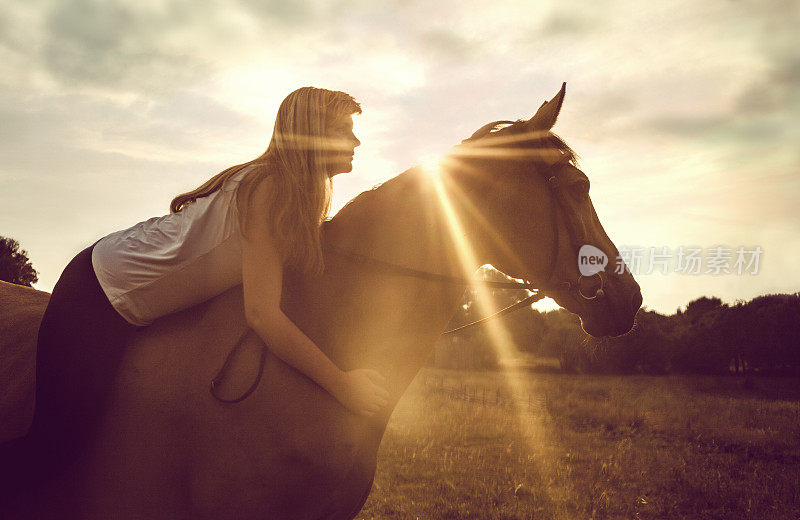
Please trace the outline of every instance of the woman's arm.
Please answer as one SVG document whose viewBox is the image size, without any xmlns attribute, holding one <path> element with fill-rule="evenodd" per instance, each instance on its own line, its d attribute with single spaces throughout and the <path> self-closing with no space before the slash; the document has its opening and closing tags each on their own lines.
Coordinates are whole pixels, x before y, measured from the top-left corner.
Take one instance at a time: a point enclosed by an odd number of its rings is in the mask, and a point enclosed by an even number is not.
<svg viewBox="0 0 800 520">
<path fill-rule="evenodd" d="M 249 238 L 242 237 L 242 270 L 245 313 L 248 325 L 258 334 L 275 355 L 311 378 L 354 412 L 370 415 L 386 404 L 389 394 L 381 385 L 383 378 L 377 371 L 364 369 L 342 372 L 280 309 L 283 269 L 283 263 L 268 225 L 268 215 L 263 202 L 271 179 L 267 178 L 256 187 L 252 199 L 253 203 L 245 220 Z"/>
</svg>

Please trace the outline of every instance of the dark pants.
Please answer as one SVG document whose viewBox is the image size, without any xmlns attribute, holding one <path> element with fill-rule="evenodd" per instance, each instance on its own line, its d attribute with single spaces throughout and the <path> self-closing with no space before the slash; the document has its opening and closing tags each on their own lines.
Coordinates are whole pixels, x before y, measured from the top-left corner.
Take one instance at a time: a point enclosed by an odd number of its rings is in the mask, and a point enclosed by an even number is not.
<svg viewBox="0 0 800 520">
<path fill-rule="evenodd" d="M 19 485 L 27 479 L 46 480 L 67 470 L 83 451 L 94 434 L 122 359 L 126 342 L 132 333 L 139 328 L 129 323 L 111 306 L 96 277 L 91 262 L 93 244 L 81 252 L 67 265 L 55 286 L 41 322 L 38 335 L 36 378 L 36 406 L 32 425 L 26 437 L 0 445 L 0 479 L 15 479 Z"/>
</svg>

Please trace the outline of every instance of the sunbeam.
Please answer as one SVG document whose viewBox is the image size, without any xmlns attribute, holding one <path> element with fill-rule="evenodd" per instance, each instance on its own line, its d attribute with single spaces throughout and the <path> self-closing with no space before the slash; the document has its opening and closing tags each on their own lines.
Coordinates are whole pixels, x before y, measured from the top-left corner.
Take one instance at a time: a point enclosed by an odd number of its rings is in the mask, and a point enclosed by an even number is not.
<svg viewBox="0 0 800 520">
<path fill-rule="evenodd" d="M 489 227 L 489 224 L 458 190 L 454 182 L 449 182 L 450 176 L 442 175 L 444 168 L 453 159 L 447 158 L 435 164 L 433 170 L 425 172 L 426 178 L 430 181 L 445 219 L 447 229 L 455 246 L 461 269 L 467 276 L 472 275 L 481 262 L 476 256 L 472 247 L 465 238 L 465 233 L 451 198 L 452 195 L 458 196 L 460 207 L 466 207 L 472 216 L 477 217 L 483 226 Z M 505 369 L 502 378 L 507 391 L 512 396 L 511 403 L 512 414 L 525 438 L 528 450 L 537 465 L 537 469 L 541 474 L 545 469 L 552 470 L 556 464 L 545 464 L 545 457 L 549 457 L 545 448 L 552 445 L 544 427 L 534 416 L 527 414 L 520 404 L 526 401 L 531 390 L 524 378 Z M 493 320 L 485 323 L 489 341 L 501 360 L 511 359 L 516 350 L 513 340 L 501 321 Z M 488 288 L 477 286 L 475 302 L 482 315 L 488 315 L 497 311 Z M 543 482 L 556 482 L 551 474 L 543 477 Z M 546 490 L 549 498 L 553 499 L 553 491 L 549 484 Z M 494 232 L 493 238 L 503 244 L 502 238 Z"/>
</svg>

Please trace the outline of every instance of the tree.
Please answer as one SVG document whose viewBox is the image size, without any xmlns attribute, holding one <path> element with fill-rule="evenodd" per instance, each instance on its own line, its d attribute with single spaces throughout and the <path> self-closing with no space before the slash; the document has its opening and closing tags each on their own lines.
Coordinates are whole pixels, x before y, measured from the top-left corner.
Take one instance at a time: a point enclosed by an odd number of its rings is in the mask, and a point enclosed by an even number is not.
<svg viewBox="0 0 800 520">
<path fill-rule="evenodd" d="M 19 250 L 20 243 L 13 239 L 0 236 L 0 280 L 29 287 L 38 281 L 38 273 L 33 267 L 27 255 L 27 251 Z"/>
<path fill-rule="evenodd" d="M 717 297 L 709 297 L 703 296 L 692 301 L 687 304 L 684 314 L 691 324 L 694 324 L 701 320 L 708 313 L 712 313 L 723 307 L 728 307 Z"/>
</svg>

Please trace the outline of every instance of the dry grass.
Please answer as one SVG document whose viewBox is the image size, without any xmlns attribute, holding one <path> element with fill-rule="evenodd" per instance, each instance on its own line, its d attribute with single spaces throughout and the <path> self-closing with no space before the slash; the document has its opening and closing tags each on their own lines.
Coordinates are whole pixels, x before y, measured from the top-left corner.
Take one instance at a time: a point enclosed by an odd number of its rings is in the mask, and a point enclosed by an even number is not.
<svg viewBox="0 0 800 520">
<path fill-rule="evenodd" d="M 393 415 L 382 444 L 374 488 L 358 519 L 450 519 L 717 518 L 800 518 L 800 404 L 797 399 L 798 380 L 761 378 L 745 385 L 737 378 L 579 376 L 533 373 L 523 371 L 484 373 L 424 369 L 409 389 Z M 508 402 L 488 399 L 486 404 L 455 399 L 430 382 L 434 380 L 455 386 L 464 383 L 517 398 Z"/>
</svg>

